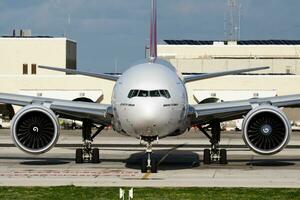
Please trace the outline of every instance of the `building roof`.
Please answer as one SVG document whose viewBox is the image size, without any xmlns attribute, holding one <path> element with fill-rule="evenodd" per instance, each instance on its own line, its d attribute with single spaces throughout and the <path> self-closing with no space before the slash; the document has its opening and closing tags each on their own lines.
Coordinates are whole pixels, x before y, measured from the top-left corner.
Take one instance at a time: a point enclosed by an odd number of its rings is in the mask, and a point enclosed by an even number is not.
<svg viewBox="0 0 300 200">
<path fill-rule="evenodd" d="M 0 36 L 3 38 L 55 38 L 52 36 Z"/>
<path fill-rule="evenodd" d="M 238 45 L 300 45 L 300 40 L 240 40 L 238 41 L 234 41 L 232 42 Z M 231 41 L 222 41 L 204 40 L 164 40 L 166 44 L 171 45 L 208 45 L 221 44 L 226 45 L 229 43 L 231 43 Z"/>
</svg>

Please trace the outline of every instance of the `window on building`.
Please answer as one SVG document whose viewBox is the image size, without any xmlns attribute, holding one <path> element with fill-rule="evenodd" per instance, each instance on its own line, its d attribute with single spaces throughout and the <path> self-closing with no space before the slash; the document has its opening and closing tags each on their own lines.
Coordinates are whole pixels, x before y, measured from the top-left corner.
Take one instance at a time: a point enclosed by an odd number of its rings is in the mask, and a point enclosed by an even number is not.
<svg viewBox="0 0 300 200">
<path fill-rule="evenodd" d="M 32 64 L 31 67 L 31 74 L 36 74 L 37 70 L 37 65 L 36 64 Z"/>
<path fill-rule="evenodd" d="M 28 74 L 28 64 L 23 64 L 23 74 Z"/>
<path fill-rule="evenodd" d="M 291 74 L 291 68 L 292 67 L 288 66 L 286 68 L 286 74 Z"/>
<path fill-rule="evenodd" d="M 216 97 L 216 93 L 211 93 L 211 97 Z"/>
</svg>

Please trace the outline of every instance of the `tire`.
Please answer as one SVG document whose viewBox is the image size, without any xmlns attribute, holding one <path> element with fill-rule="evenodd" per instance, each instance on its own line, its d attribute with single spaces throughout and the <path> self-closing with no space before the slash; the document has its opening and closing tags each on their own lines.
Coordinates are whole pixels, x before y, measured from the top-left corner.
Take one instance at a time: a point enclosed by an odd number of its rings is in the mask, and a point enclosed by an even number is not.
<svg viewBox="0 0 300 200">
<path fill-rule="evenodd" d="M 76 149 L 75 162 L 75 163 L 79 164 L 83 163 L 83 150 L 81 149 Z"/>
<path fill-rule="evenodd" d="M 91 154 L 92 158 L 91 159 L 92 163 L 100 163 L 99 149 L 98 148 L 94 148 L 94 150 L 93 148 L 91 153 L 92 155 Z"/>
<path fill-rule="evenodd" d="M 227 153 L 226 149 L 221 149 L 220 152 L 220 164 L 227 164 L 228 163 L 227 158 Z"/>
<path fill-rule="evenodd" d="M 146 156 L 142 159 L 141 166 L 141 173 L 147 173 L 147 160 Z"/>
<path fill-rule="evenodd" d="M 207 165 L 211 164 L 211 157 L 210 150 L 208 149 L 204 149 L 203 159 L 203 163 Z"/>
<path fill-rule="evenodd" d="M 157 173 L 158 169 L 158 164 L 156 159 L 154 158 L 152 158 L 151 161 L 151 173 Z"/>
</svg>

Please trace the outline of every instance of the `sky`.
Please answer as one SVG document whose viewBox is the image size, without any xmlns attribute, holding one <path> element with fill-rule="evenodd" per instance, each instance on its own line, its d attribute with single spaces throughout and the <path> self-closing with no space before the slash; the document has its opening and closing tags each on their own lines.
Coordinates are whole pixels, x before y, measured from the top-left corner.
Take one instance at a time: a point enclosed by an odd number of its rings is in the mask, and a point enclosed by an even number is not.
<svg viewBox="0 0 300 200">
<path fill-rule="evenodd" d="M 145 46 L 149 41 L 150 0 L 25 0 L 0 0 L 0 35 L 10 35 L 13 29 L 31 29 L 34 35 L 67 36 L 77 42 L 77 66 L 79 70 L 99 72 L 122 72 L 132 65 L 145 57 Z M 227 0 L 158 0 L 158 36 L 160 44 L 166 39 L 224 40 L 224 17 L 228 11 Z M 254 39 L 300 39 L 300 0 L 239 0 L 241 6 L 241 39 L 245 40 Z"/>
</svg>

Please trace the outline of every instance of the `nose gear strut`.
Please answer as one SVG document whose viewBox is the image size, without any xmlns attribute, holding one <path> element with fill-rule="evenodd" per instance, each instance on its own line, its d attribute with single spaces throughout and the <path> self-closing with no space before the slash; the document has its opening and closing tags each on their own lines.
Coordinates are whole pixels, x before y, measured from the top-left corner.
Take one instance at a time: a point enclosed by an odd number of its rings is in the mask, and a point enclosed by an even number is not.
<svg viewBox="0 0 300 200">
<path fill-rule="evenodd" d="M 153 157 L 152 152 L 152 145 L 153 141 L 158 140 L 158 137 L 156 136 L 154 137 L 141 137 L 141 143 L 147 144 L 146 145 L 146 149 L 144 157 L 142 159 L 141 168 L 141 172 L 143 173 L 147 173 L 148 171 L 148 170 L 152 173 L 157 173 L 157 169 L 158 165 L 156 158 Z"/>
</svg>

